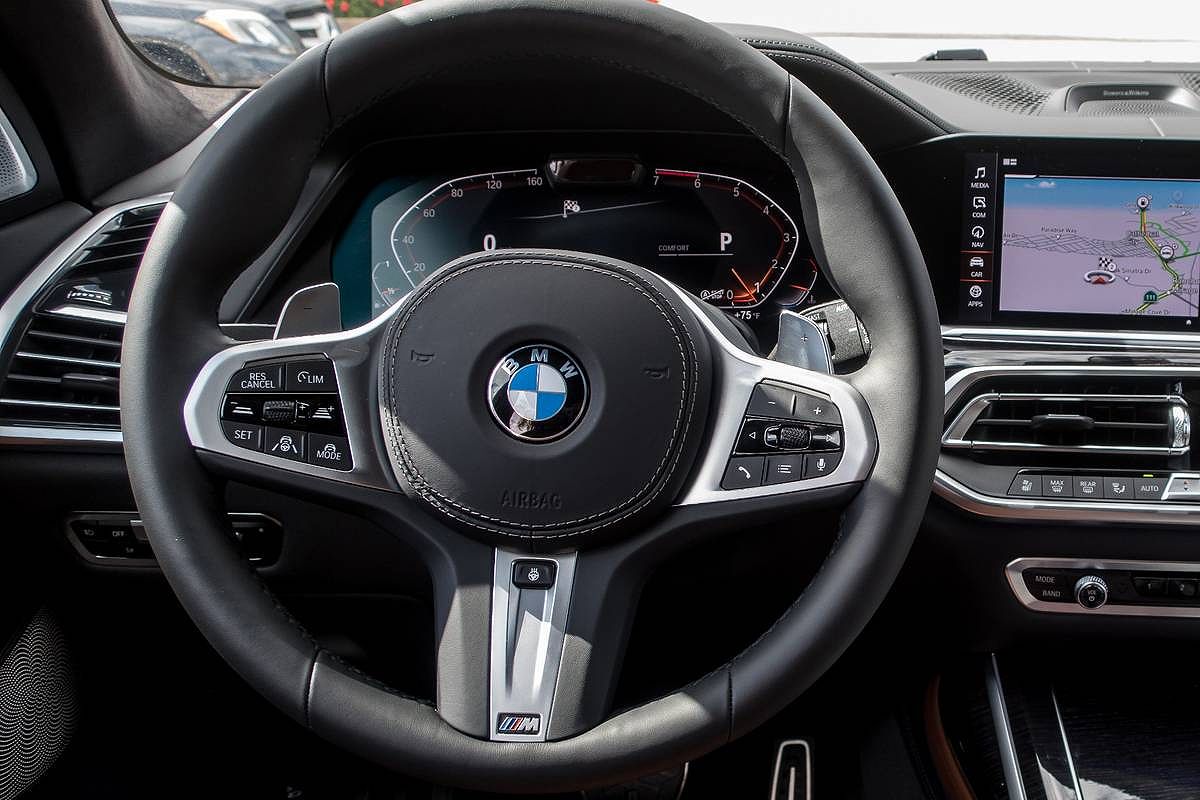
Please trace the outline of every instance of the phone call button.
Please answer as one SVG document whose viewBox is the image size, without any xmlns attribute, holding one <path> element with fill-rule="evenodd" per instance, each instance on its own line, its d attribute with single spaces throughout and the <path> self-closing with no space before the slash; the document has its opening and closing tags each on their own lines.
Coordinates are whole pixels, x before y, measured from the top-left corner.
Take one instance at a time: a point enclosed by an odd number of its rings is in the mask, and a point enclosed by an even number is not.
<svg viewBox="0 0 1200 800">
<path fill-rule="evenodd" d="M 737 457 L 730 459 L 721 484 L 723 489 L 730 490 L 762 486 L 765 463 L 765 458 L 760 456 L 752 457 Z"/>
</svg>

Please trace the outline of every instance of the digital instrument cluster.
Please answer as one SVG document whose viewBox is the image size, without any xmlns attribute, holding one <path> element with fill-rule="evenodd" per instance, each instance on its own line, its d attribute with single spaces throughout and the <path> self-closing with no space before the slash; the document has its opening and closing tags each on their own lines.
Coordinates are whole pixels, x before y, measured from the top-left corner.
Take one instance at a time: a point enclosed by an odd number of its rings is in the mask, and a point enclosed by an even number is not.
<svg viewBox="0 0 1200 800">
<path fill-rule="evenodd" d="M 334 258 L 334 279 L 342 286 L 344 303 L 369 305 L 370 318 L 380 315 L 445 263 L 474 252 L 510 248 L 546 248 L 578 251 L 613 257 L 647 268 L 752 326 L 773 327 L 780 309 L 799 306 L 809 298 L 819 278 L 818 266 L 797 219 L 798 210 L 786 208 L 746 178 L 678 165 L 649 165 L 630 158 L 561 158 L 543 163 L 430 179 L 379 192 L 369 200 L 370 264 Z"/>
</svg>

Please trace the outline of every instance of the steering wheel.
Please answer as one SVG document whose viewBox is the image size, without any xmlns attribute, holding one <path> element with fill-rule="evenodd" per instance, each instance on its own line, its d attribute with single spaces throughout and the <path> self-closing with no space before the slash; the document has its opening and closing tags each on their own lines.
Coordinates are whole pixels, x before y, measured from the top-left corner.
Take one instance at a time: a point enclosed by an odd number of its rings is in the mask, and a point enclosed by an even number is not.
<svg viewBox="0 0 1200 800">
<path fill-rule="evenodd" d="M 164 575 L 203 635 L 243 678 L 284 712 L 326 739 L 388 767 L 439 783 L 499 791 L 566 790 L 620 782 L 693 759 L 755 728 L 809 687 L 860 633 L 892 584 L 911 545 L 929 494 L 937 452 L 943 367 L 937 315 L 925 266 L 901 207 L 867 152 L 822 100 L 763 55 L 713 26 L 645 2 L 576 3 L 563 0 L 435 0 L 389 14 L 306 54 L 251 96 L 204 150 L 163 213 L 139 272 L 126 326 L 121 383 L 125 453 L 138 508 Z M 216 311 L 226 286 L 269 245 L 294 209 L 315 159 L 335 140 L 365 143 L 378 136 L 380 119 L 402 130 L 406 98 L 455 69 L 500 76 L 515 61 L 526 66 L 514 90 L 536 91 L 534 75 L 581 67 L 687 93 L 756 137 L 792 172 L 801 197 L 805 227 L 825 274 L 869 329 L 874 348 L 864 369 L 843 378 L 755 356 L 724 316 L 646 269 L 597 255 L 547 250 L 482 252 L 445 265 L 377 320 L 353 330 L 238 344 L 220 333 Z M 345 663 L 308 635 L 237 555 L 225 532 L 222 490 L 227 480 L 253 483 L 366 516 L 415 547 L 432 577 L 437 638 L 435 702 L 405 696 Z M 843 507 L 840 536 L 819 573 L 777 622 L 738 657 L 676 692 L 614 712 L 612 694 L 640 588 L 654 567 L 708 533 L 772 516 L 791 518 L 802 536 L 806 509 Z M 287 390 L 325 393 L 344 438 L 309 433 L 307 445 L 267 431 L 236 443 L 220 421 L 228 391 Z M 801 480 L 765 481 L 731 460 L 744 416 L 765 404 L 824 442 L 826 458 Z"/>
</svg>

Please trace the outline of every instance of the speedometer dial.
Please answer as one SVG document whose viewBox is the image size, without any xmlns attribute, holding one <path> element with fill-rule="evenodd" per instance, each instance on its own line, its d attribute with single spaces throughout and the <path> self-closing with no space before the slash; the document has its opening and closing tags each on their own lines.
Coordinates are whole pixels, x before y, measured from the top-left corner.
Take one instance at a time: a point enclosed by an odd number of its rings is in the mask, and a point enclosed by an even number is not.
<svg viewBox="0 0 1200 800">
<path fill-rule="evenodd" d="M 396 301 L 441 265 L 467 253 L 500 248 L 554 248 L 596 253 L 626 260 L 651 270 L 689 290 L 711 304 L 728 309 L 754 309 L 780 289 L 801 244 L 797 226 L 783 208 L 746 180 L 701 171 L 658 168 L 636 181 L 620 185 L 555 183 L 542 169 L 530 168 L 465 175 L 438 184 L 394 219 L 388 237 L 392 258 L 376 261 L 371 277 L 376 313 Z M 807 251 L 801 259 L 806 269 L 779 294 L 794 299 L 799 289 L 806 295 L 812 279 Z"/>
</svg>

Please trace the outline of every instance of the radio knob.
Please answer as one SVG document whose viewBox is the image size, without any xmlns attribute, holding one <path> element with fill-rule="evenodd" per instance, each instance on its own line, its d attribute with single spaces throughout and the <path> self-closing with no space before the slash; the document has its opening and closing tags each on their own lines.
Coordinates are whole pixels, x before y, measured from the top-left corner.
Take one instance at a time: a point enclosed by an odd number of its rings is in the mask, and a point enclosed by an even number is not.
<svg viewBox="0 0 1200 800">
<path fill-rule="evenodd" d="M 1076 582 L 1074 590 L 1074 596 L 1077 603 L 1086 609 L 1093 610 L 1102 607 L 1108 601 L 1108 588 L 1106 582 L 1100 577 L 1093 575 L 1085 575 Z"/>
</svg>

